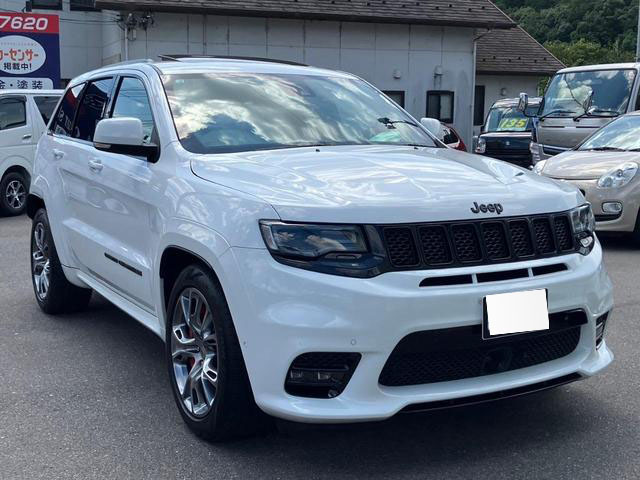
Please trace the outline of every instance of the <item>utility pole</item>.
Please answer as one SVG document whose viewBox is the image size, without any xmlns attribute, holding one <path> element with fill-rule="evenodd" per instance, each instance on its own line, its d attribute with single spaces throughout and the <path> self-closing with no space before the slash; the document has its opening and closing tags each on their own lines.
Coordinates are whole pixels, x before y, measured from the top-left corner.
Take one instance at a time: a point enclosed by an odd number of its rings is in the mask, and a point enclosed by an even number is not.
<svg viewBox="0 0 640 480">
<path fill-rule="evenodd" d="M 639 5 L 638 25 L 637 39 L 636 58 L 636 62 L 640 62 L 640 7 Z"/>
</svg>

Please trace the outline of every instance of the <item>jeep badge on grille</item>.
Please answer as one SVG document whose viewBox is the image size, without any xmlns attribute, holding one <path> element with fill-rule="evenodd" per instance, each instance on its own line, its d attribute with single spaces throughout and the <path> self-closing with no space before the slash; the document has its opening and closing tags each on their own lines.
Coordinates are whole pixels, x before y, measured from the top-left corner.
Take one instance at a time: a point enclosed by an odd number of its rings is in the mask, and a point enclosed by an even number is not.
<svg viewBox="0 0 640 480">
<path fill-rule="evenodd" d="M 504 210 L 500 203 L 484 204 L 479 204 L 476 202 L 474 202 L 474 207 L 471 208 L 471 210 L 474 214 L 483 213 L 497 213 L 499 216 Z"/>
</svg>

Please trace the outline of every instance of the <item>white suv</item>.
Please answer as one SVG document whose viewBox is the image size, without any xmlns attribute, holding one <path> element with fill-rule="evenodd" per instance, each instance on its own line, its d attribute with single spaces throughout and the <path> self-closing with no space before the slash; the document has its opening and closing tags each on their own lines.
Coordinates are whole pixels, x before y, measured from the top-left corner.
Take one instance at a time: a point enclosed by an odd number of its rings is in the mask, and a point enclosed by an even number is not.
<svg viewBox="0 0 640 480">
<path fill-rule="evenodd" d="M 0 215 L 12 216 L 22 214 L 25 210 L 28 191 L 36 146 L 39 139 L 46 130 L 50 118 L 63 92 L 59 90 L 0 90 Z"/>
<path fill-rule="evenodd" d="M 43 311 L 53 314 L 86 308 L 93 289 L 165 340 L 168 371 L 179 411 L 192 430 L 211 440 L 256 432 L 271 416 L 303 422 L 348 422 L 385 419 L 397 413 L 466 404 L 536 391 L 592 376 L 613 360 L 603 338 L 605 323 L 612 308 L 612 286 L 605 270 L 591 210 L 578 190 L 502 162 L 448 149 L 429 133 L 430 121 L 418 122 L 376 89 L 354 75 L 291 64 L 233 59 L 188 59 L 120 65 L 88 73 L 72 81 L 38 150 L 27 213 L 33 218 L 32 271 L 36 298 Z"/>
</svg>

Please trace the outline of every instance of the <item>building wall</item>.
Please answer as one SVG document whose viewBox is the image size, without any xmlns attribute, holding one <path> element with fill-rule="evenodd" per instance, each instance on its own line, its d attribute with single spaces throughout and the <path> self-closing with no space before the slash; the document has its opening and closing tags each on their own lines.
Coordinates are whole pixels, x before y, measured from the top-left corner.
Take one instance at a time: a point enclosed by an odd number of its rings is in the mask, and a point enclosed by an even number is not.
<svg viewBox="0 0 640 480">
<path fill-rule="evenodd" d="M 405 90 L 405 109 L 418 118 L 426 115 L 426 91 L 434 89 L 455 91 L 454 125 L 466 141 L 471 139 L 471 96 L 473 77 L 473 29 L 408 25 L 316 21 L 205 15 L 188 15 L 155 13 L 154 24 L 147 29 L 137 28 L 134 40 L 129 41 L 129 58 L 155 58 L 163 54 L 212 54 L 263 57 L 300 62 L 316 66 L 349 71 L 366 79 L 382 90 Z M 437 65 L 442 66 L 442 76 L 436 79 L 434 72 Z"/>
<path fill-rule="evenodd" d="M 122 33 L 115 20 L 117 12 L 98 12 L 70 11 L 69 0 L 63 0 L 63 10 L 35 9 L 34 13 L 55 14 L 60 15 L 61 78 L 68 80 L 79 74 L 103 66 L 103 49 L 104 43 L 103 33 L 108 33 L 112 39 L 116 36 L 121 37 Z M 20 12 L 25 6 L 25 0 L 0 0 L 0 9 Z M 118 51 L 122 42 L 118 41 Z"/>
<path fill-rule="evenodd" d="M 521 92 L 527 93 L 531 96 L 536 96 L 538 92 L 538 86 L 541 76 L 491 75 L 478 75 L 476 79 L 476 85 L 480 86 L 485 85 L 485 119 L 491 106 L 498 100 L 518 97 Z M 479 134 L 480 126 L 474 126 L 474 135 Z M 502 89 L 506 89 L 503 96 Z"/>
</svg>

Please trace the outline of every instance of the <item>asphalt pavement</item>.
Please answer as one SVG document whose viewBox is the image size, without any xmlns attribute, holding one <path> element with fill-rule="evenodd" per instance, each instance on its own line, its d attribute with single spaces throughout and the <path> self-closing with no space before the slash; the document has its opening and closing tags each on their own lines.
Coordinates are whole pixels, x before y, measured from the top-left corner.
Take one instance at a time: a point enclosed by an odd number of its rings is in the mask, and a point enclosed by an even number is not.
<svg viewBox="0 0 640 480">
<path fill-rule="evenodd" d="M 286 426 L 266 436 L 219 445 L 207 444 L 191 434 L 183 423 L 172 398 L 163 359 L 163 342 L 105 300 L 95 296 L 88 312 L 53 318 L 41 313 L 34 299 L 29 274 L 29 220 L 25 217 L 0 219 L 0 479 L 109 478 L 269 479 L 364 478 L 511 479 L 640 479 L 640 249 L 619 238 L 604 239 L 607 266 L 615 285 L 616 308 L 608 329 L 607 341 L 617 357 L 613 365 L 601 376 L 531 396 L 426 414 L 403 415 L 381 423 L 328 427 Z"/>
</svg>

